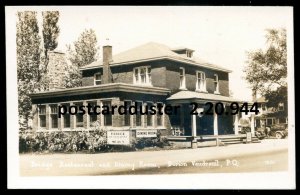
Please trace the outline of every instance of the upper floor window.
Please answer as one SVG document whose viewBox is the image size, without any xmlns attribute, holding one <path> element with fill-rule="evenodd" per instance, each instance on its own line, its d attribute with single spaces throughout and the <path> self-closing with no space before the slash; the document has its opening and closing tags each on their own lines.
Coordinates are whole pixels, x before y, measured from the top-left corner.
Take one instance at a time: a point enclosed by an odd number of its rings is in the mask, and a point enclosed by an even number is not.
<svg viewBox="0 0 300 195">
<path fill-rule="evenodd" d="M 134 84 L 146 84 L 151 85 L 152 82 L 151 77 L 151 68 L 147 66 L 143 66 L 143 67 L 134 68 L 133 72 L 134 76 L 133 79 L 134 77 Z"/>
<path fill-rule="evenodd" d="M 100 85 L 101 83 L 101 73 L 98 73 L 94 74 L 94 85 Z"/>
<path fill-rule="evenodd" d="M 186 84 L 185 73 L 185 69 L 182 67 L 180 67 L 180 89 L 186 89 Z"/>
<path fill-rule="evenodd" d="M 278 106 L 278 111 L 284 111 L 284 103 L 279 103 Z"/>
<path fill-rule="evenodd" d="M 219 90 L 219 79 L 217 74 L 214 74 L 214 93 L 219 94 L 220 93 Z"/>
<path fill-rule="evenodd" d="M 204 72 L 198 71 L 196 73 L 197 78 L 196 85 L 196 90 L 199 91 L 205 92 L 207 91 L 206 88 L 206 77 Z"/>
</svg>

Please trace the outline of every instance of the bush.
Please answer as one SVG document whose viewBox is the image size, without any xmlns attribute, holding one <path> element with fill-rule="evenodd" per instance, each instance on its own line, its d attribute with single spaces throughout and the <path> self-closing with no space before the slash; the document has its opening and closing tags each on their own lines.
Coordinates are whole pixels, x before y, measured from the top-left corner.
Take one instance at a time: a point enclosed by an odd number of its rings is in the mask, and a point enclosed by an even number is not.
<svg viewBox="0 0 300 195">
<path fill-rule="evenodd" d="M 84 150 L 88 150 L 91 152 L 99 151 L 105 149 L 107 141 L 106 138 L 106 131 L 102 130 L 90 132 L 89 131 L 73 132 L 52 132 L 30 133 L 21 132 L 19 136 L 19 153 L 30 152 L 40 152 L 44 151 L 55 152 L 75 152 Z"/>
<path fill-rule="evenodd" d="M 40 132 L 36 133 L 28 132 L 20 132 L 19 137 L 19 153 L 32 152 L 41 152 L 46 151 L 51 152 L 69 152 L 88 151 L 91 153 L 102 151 L 103 152 L 128 151 L 134 151 L 137 149 L 142 149 L 146 147 L 158 147 L 162 148 L 165 146 L 169 145 L 169 144 L 166 138 L 160 136 L 160 132 L 156 138 L 136 138 L 132 140 L 132 144 L 129 146 L 118 145 L 112 146 L 107 146 L 107 137 L 106 130 L 102 129 L 97 129 L 91 132 L 87 131 L 58 132 Z"/>
<path fill-rule="evenodd" d="M 168 140 L 164 137 L 163 138 L 159 132 L 158 133 L 157 137 L 153 138 L 136 138 L 133 142 L 134 147 L 138 149 L 142 149 L 146 147 L 158 147 L 163 148 L 165 146 L 169 146 L 169 144 Z"/>
</svg>

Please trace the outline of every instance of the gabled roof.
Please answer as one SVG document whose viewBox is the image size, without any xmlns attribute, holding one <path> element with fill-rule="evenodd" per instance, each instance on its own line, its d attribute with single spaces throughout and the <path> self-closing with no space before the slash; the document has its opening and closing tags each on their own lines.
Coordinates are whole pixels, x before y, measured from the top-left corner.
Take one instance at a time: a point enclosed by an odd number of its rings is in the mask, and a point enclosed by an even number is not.
<svg viewBox="0 0 300 195">
<path fill-rule="evenodd" d="M 128 50 L 112 56 L 113 60 L 110 66 L 116 66 L 136 63 L 148 61 L 159 60 L 166 59 L 184 63 L 197 66 L 218 70 L 226 72 L 231 72 L 231 70 L 222 67 L 205 61 L 201 59 L 197 58 L 191 58 L 185 57 L 176 53 L 172 49 L 165 45 L 158 43 L 150 42 L 145 44 Z M 98 68 L 102 66 L 102 60 L 100 60 L 87 65 L 81 67 L 80 70 L 86 70 L 91 69 Z"/>
</svg>

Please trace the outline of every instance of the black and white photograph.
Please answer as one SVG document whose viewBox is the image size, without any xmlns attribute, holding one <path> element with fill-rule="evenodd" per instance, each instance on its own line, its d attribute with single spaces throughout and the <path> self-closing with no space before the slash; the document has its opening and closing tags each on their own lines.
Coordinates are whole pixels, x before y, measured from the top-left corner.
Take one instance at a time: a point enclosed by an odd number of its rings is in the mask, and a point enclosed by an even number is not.
<svg viewBox="0 0 300 195">
<path fill-rule="evenodd" d="M 295 189 L 295 136 L 293 7 L 285 6 L 227 6 L 5 6 L 7 102 L 7 128 L 8 188 L 16 189 L 37 188 L 154 189 Z"/>
</svg>

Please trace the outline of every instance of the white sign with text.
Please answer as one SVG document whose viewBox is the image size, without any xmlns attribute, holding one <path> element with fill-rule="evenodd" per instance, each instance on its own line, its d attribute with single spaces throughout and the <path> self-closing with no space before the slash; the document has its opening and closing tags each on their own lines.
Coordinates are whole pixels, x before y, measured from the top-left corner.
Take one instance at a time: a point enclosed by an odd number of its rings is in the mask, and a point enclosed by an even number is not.
<svg viewBox="0 0 300 195">
<path fill-rule="evenodd" d="M 129 131 L 108 131 L 107 134 L 107 144 L 112 145 L 129 145 L 130 143 L 130 136 Z"/>
<path fill-rule="evenodd" d="M 157 137 L 157 130 L 137 130 L 136 133 L 136 137 Z"/>
</svg>

